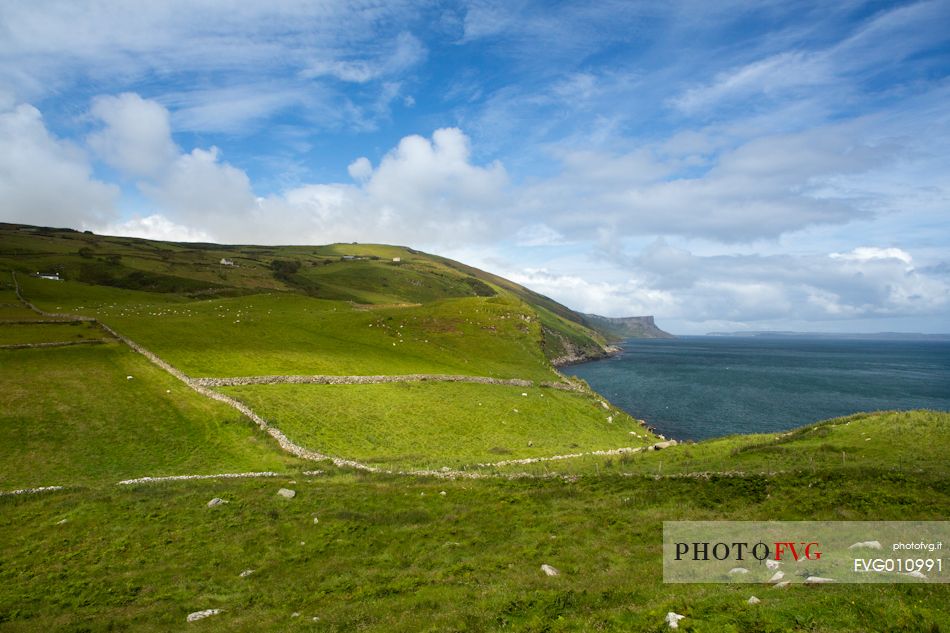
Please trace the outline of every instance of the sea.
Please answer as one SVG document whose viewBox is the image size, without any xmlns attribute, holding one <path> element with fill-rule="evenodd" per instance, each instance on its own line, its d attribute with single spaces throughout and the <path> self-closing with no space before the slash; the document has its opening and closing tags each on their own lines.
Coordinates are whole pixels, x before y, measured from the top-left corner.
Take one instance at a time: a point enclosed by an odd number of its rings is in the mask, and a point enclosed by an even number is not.
<svg viewBox="0 0 950 633">
<path fill-rule="evenodd" d="M 624 351 L 616 356 L 563 368 L 562 372 L 580 377 L 616 405 L 671 439 L 697 440 L 734 434 L 777 432 L 825 419 L 866 411 L 924 409 L 950 411 L 950 340 L 862 340 L 797 337 L 682 336 L 675 339 L 630 339 L 620 344 Z"/>
</svg>

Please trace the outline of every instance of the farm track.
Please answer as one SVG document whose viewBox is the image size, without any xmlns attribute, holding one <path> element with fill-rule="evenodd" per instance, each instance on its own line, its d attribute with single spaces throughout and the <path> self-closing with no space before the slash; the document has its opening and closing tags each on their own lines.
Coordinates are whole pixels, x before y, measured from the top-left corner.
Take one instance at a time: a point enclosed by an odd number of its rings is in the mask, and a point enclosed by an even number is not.
<svg viewBox="0 0 950 633">
<path fill-rule="evenodd" d="M 558 478 L 571 479 L 575 477 L 554 474 L 510 473 L 491 473 L 450 469 L 392 470 L 379 468 L 354 460 L 322 454 L 294 443 L 279 429 L 269 423 L 245 404 L 236 399 L 213 390 L 208 387 L 244 384 L 266 384 L 282 382 L 312 382 L 318 384 L 354 384 L 432 381 L 461 382 L 477 382 L 483 384 L 505 384 L 521 386 L 533 386 L 533 381 L 518 379 L 499 379 L 488 377 L 421 374 L 404 376 L 276 376 L 233 378 L 191 378 L 149 350 L 95 318 L 75 315 L 45 312 L 23 297 L 15 272 L 12 273 L 17 298 L 29 309 L 42 316 L 69 319 L 74 321 L 95 323 L 105 331 L 202 396 L 227 404 L 244 415 L 275 440 L 284 451 L 309 461 L 330 461 L 337 467 L 387 475 L 432 477 L 446 479 L 487 479 L 491 478 L 512 479 L 534 478 L 541 479 Z M 648 447 L 624 448 L 519 460 L 509 460 L 495 464 L 476 464 L 479 468 L 560 460 L 593 455 L 626 454 L 670 446 L 670 442 L 661 442 Z M 572 391 L 582 391 L 580 387 L 567 383 L 539 383 L 543 386 Z M 172 479 L 193 479 L 201 476 L 173 476 Z M 141 481 L 166 479 L 145 477 Z M 36 489 L 42 491 L 61 487 Z M 262 382 L 236 382 L 255 380 Z M 322 378 L 329 382 L 317 382 Z"/>
</svg>

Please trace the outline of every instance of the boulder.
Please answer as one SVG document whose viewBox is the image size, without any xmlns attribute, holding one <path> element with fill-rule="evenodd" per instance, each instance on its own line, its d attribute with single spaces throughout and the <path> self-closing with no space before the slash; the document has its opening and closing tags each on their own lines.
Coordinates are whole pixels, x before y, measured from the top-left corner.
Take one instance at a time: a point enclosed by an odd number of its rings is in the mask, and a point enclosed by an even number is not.
<svg viewBox="0 0 950 633">
<path fill-rule="evenodd" d="M 783 579 L 785 574 L 781 571 L 777 571 L 767 582 L 773 584 L 777 583 Z"/>
<path fill-rule="evenodd" d="M 679 629 L 678 622 L 686 616 L 672 612 L 668 612 L 668 613 L 665 619 L 666 622 L 671 629 Z"/>
<path fill-rule="evenodd" d="M 207 507 L 211 508 L 220 505 L 228 503 L 228 501 L 218 497 L 212 499 L 207 503 Z"/>
<path fill-rule="evenodd" d="M 223 611 L 219 609 L 209 609 L 190 613 L 186 618 L 187 622 L 192 622 L 200 620 L 211 616 L 216 615 Z"/>
<path fill-rule="evenodd" d="M 747 601 L 748 604 L 753 605 L 758 604 L 762 601 L 753 595 Z"/>
<path fill-rule="evenodd" d="M 548 576 L 557 576 L 561 573 L 555 568 L 547 564 L 541 564 L 541 570 Z"/>
<path fill-rule="evenodd" d="M 809 576 L 804 580 L 804 584 L 819 584 L 832 583 L 836 582 L 834 579 L 830 578 L 814 576 Z"/>
<path fill-rule="evenodd" d="M 293 490 L 285 488 L 280 488 L 277 493 L 280 496 L 284 498 L 291 499 L 296 496 L 296 492 Z"/>
<path fill-rule="evenodd" d="M 255 572 L 255 570 L 251 569 L 246 569 L 241 572 L 240 571 L 239 577 L 240 577 L 244 578 L 249 576 Z"/>
<path fill-rule="evenodd" d="M 851 545 L 850 545 L 848 549 L 873 549 L 878 550 L 882 549 L 882 544 L 878 541 L 875 540 L 871 541 L 857 542 Z"/>
</svg>

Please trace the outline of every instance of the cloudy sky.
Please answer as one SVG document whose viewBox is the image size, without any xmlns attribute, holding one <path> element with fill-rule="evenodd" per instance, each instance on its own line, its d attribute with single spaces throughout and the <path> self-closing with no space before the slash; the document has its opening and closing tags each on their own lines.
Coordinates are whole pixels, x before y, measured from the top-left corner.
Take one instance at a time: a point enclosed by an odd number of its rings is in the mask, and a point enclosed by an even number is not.
<svg viewBox="0 0 950 633">
<path fill-rule="evenodd" d="M 950 0 L 911 2 L 805 1 L 470 2 L 287 0 L 259 3 L 164 0 L 160 2 L 0 0 L 0 220 L 166 239 L 275 244 L 350 241 L 398 243 L 444 254 L 509 277 L 580 310 L 614 316 L 655 314 L 660 325 L 676 333 L 753 329 L 950 332 Z"/>
</svg>

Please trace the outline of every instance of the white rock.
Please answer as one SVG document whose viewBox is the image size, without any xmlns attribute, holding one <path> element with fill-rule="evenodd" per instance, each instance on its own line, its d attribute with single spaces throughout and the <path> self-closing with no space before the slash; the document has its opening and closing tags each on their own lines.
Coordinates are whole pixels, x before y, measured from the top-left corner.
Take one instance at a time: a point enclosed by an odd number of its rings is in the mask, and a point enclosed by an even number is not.
<svg viewBox="0 0 950 633">
<path fill-rule="evenodd" d="M 927 577 L 926 575 L 921 572 L 917 570 L 913 570 L 915 571 L 907 572 L 903 575 L 905 575 L 916 578 L 922 579 L 926 579 Z"/>
<path fill-rule="evenodd" d="M 521 395 L 522 397 L 526 397 L 529 395 L 525 392 L 522 392 Z"/>
<path fill-rule="evenodd" d="M 786 580 L 778 583 L 774 585 L 775 590 L 776 589 L 784 589 L 788 587 L 791 583 L 791 582 Z"/>
<path fill-rule="evenodd" d="M 735 574 L 748 574 L 749 570 L 745 568 L 740 567 L 736 567 L 736 568 L 731 569 L 728 573 L 732 575 Z"/>
<path fill-rule="evenodd" d="M 291 615 L 292 618 L 295 618 L 300 617 L 300 613 L 298 612 L 293 612 Z"/>
<path fill-rule="evenodd" d="M 607 410 L 608 408 L 609 410 L 609 406 L 606 401 L 601 401 L 600 403 L 603 409 Z"/>
<path fill-rule="evenodd" d="M 767 582 L 772 584 L 776 583 L 780 581 L 784 578 L 785 573 L 781 571 L 777 571 Z"/>
<path fill-rule="evenodd" d="M 218 497 L 212 499 L 207 503 L 207 507 L 211 508 L 220 505 L 228 503 L 228 501 Z"/>
<path fill-rule="evenodd" d="M 313 524 L 317 524 L 319 523 L 319 519 L 316 517 L 314 517 L 313 520 Z"/>
<path fill-rule="evenodd" d="M 446 491 L 440 491 L 440 493 L 438 493 L 442 496 L 446 496 L 447 495 Z"/>
<path fill-rule="evenodd" d="M 819 584 L 832 583 L 837 581 L 830 578 L 814 576 L 809 576 L 805 579 L 804 584 Z"/>
<path fill-rule="evenodd" d="M 219 609 L 209 609 L 190 613 L 187 617 L 187 621 L 192 622 L 200 620 L 211 616 L 216 615 L 223 611 Z"/>
<path fill-rule="evenodd" d="M 541 564 L 541 570 L 548 576 L 557 576 L 561 573 L 555 568 L 547 564 Z"/>
<path fill-rule="evenodd" d="M 758 604 L 762 601 L 753 595 L 747 601 L 748 604 L 753 605 Z"/>
<path fill-rule="evenodd" d="M 774 570 L 778 569 L 781 563 L 777 561 L 771 559 L 767 559 L 769 560 L 766 560 L 766 567 L 770 570 Z"/>
<path fill-rule="evenodd" d="M 878 541 L 875 540 L 871 541 L 858 542 L 853 544 L 847 549 L 873 549 L 878 550 L 882 549 L 882 544 Z"/>
<path fill-rule="evenodd" d="M 249 576 L 255 572 L 255 570 L 251 569 L 246 569 L 241 572 L 240 571 L 239 577 L 240 577 L 244 578 Z"/>
<path fill-rule="evenodd" d="M 295 498 L 296 491 L 284 488 L 280 488 L 277 493 L 280 496 L 289 499 Z"/>
<path fill-rule="evenodd" d="M 68 520 L 64 518 L 56 523 L 56 525 L 62 525 L 66 523 L 67 523 Z"/>
<path fill-rule="evenodd" d="M 678 622 L 682 619 L 686 616 L 672 612 L 668 612 L 665 620 L 668 625 L 670 629 L 679 629 Z"/>
<path fill-rule="evenodd" d="M 127 380 L 132 380 L 133 378 L 133 376 L 129 375 L 126 376 Z"/>
</svg>

